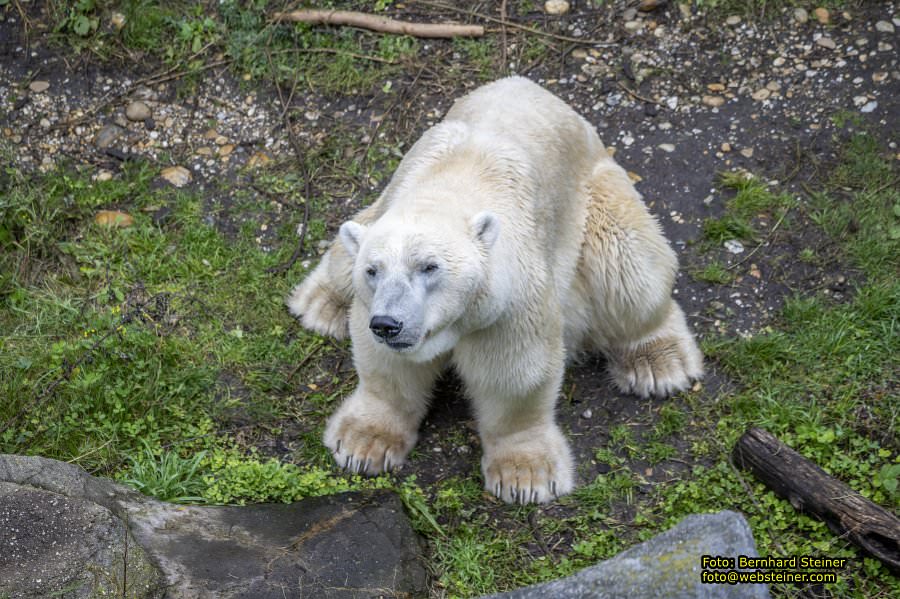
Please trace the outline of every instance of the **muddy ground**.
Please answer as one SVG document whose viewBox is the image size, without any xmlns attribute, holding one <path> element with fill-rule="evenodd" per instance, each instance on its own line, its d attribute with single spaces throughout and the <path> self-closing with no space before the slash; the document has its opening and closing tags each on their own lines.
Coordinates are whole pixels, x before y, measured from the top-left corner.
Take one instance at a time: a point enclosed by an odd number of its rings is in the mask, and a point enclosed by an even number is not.
<svg viewBox="0 0 900 599">
<path fill-rule="evenodd" d="M 338 152 L 330 166 L 311 171 L 298 167 L 298 185 L 308 185 L 310 194 L 331 199 L 315 206 L 329 233 L 386 184 L 392 162 L 447 111 L 453 100 L 484 81 L 510 74 L 526 75 L 562 97 L 593 124 L 635 181 L 681 258 L 676 294 L 698 336 L 751 335 L 768 325 L 787 296 L 822 289 L 840 300 L 852 276 L 818 229 L 801 221 L 779 222 L 779 214 L 760 214 L 755 221 L 761 238 L 736 252 L 702 240 L 703 219 L 721 215 L 730 192 L 719 186 L 718 174 L 744 168 L 806 202 L 806 191 L 835 164 L 842 140 L 853 128 L 868 128 L 896 152 L 900 83 L 897 48 L 900 11 L 895 2 L 867 2 L 830 14 L 826 23 L 790 10 L 756 19 L 706 15 L 671 1 L 648 13 L 630 11 L 632 2 L 601 3 L 573 2 L 570 13 L 557 18 L 535 12 L 513 15 L 517 23 L 537 26 L 557 37 L 539 37 L 539 52 L 525 52 L 534 34 L 489 23 L 494 53 L 478 63 L 448 40 L 427 40 L 384 81 L 354 94 L 328 94 L 303 86 L 279 88 L 243 78 L 226 64 L 210 67 L 184 81 L 154 62 L 100 61 L 88 55 L 74 55 L 38 30 L 25 31 L 20 15 L 6 7 L 0 27 L 0 139 L 13 157 L 13 166 L 24 170 L 48 169 L 62 162 L 91 165 L 99 177 L 114 176 L 125 159 L 141 158 L 166 166 L 184 166 L 192 174 L 188 187 L 205 195 L 206 219 L 228 233 L 255 219 L 261 247 L 295 246 L 297 236 L 284 233 L 283 222 L 301 223 L 302 208 L 256 190 L 245 166 L 252 162 L 296 161 L 297 146 Z M 582 483 L 609 468 L 593 460 L 594 451 L 608 442 L 610 428 L 621 423 L 640 431 L 652 425 L 666 400 L 640 400 L 616 392 L 607 377 L 602 358 L 587 355 L 568 370 L 558 414 L 573 443 Z M 405 469 L 426 484 L 452 475 L 479 476 L 479 443 L 457 383 L 450 374 L 439 386 L 417 449 Z M 332 376 L 352 377 L 348 347 L 307 365 L 310 375 L 295 385 L 299 403 L 313 384 L 319 391 L 332 385 Z M 413 2 L 394 6 L 390 15 L 411 20 L 485 21 L 461 12 Z M 286 422 L 280 436 L 260 435 L 255 442 L 268 454 L 292 454 L 304 425 Z M 688 463 L 677 456 L 654 468 L 638 461 L 630 465 L 650 482 L 674 478 Z M 717 260 L 734 276 L 730 284 L 712 285 L 692 275 Z M 137 98 L 153 109 L 151 120 L 130 121 L 123 112 Z M 729 385 L 712 362 L 703 386 L 712 401 L 718 387 Z M 795 259 L 804 247 L 830 257 L 823 266 Z M 462 2 L 458 6 L 498 17 L 492 2 Z M 299 259 L 314 264 L 323 244 L 310 242 Z M 104 130 L 114 141 L 104 145 L 98 137 Z M 572 41 L 580 38 L 602 41 L 594 45 Z M 254 206 L 251 216 L 235 204 Z M 343 162 L 359 166 L 352 174 Z"/>
</svg>

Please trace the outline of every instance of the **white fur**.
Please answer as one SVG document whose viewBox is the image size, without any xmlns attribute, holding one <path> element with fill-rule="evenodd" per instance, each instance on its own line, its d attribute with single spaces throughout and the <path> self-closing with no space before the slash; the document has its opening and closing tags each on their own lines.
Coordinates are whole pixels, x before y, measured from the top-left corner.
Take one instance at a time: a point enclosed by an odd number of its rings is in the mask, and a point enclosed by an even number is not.
<svg viewBox="0 0 900 599">
<path fill-rule="evenodd" d="M 444 121 L 426 132 L 407 154 L 381 198 L 340 229 L 341 244 L 333 244 L 318 267 L 293 292 L 287 303 L 309 329 L 351 339 L 360 385 L 329 420 L 324 439 L 340 465 L 371 475 L 401 465 L 414 444 L 434 379 L 452 363 L 472 400 L 484 449 L 482 464 L 486 489 L 509 502 L 545 502 L 574 488 L 574 469 L 571 451 L 553 416 L 566 358 L 583 349 L 605 352 L 617 387 L 641 396 L 674 394 L 702 375 L 702 358 L 680 308 L 670 297 L 678 262 L 624 171 L 609 157 L 592 127 L 556 97 L 524 78 L 512 77 L 484 86 L 456 102 Z M 374 315 L 387 314 L 403 325 L 396 337 L 375 336 L 369 326 Z"/>
</svg>

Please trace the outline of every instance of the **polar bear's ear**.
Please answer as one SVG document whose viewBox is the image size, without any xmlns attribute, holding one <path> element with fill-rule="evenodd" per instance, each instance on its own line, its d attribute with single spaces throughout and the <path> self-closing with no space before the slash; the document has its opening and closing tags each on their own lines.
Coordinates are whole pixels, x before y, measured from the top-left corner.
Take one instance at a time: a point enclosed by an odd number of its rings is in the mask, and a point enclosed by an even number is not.
<svg viewBox="0 0 900 599">
<path fill-rule="evenodd" d="M 366 227 L 352 221 L 347 221 L 340 226 L 339 233 L 339 237 L 341 241 L 351 257 L 355 258 L 360 248 L 362 236 L 366 230 Z"/>
<path fill-rule="evenodd" d="M 471 225 L 476 238 L 482 242 L 488 250 L 490 249 L 496 241 L 500 232 L 500 222 L 498 217 L 490 211 L 481 211 L 472 218 Z"/>
</svg>

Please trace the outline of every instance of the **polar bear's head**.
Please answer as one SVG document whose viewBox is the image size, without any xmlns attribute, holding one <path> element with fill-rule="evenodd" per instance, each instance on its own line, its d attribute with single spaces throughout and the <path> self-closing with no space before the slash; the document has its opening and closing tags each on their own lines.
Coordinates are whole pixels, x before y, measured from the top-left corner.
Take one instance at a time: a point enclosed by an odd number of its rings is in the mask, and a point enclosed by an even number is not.
<svg viewBox="0 0 900 599">
<path fill-rule="evenodd" d="M 481 303 L 488 287 L 489 253 L 500 233 L 499 219 L 491 212 L 481 212 L 470 218 L 457 217 L 455 222 L 444 219 L 422 219 L 386 215 L 368 227 L 349 220 L 341 226 L 339 237 L 354 260 L 353 283 L 355 293 L 368 310 L 368 328 L 375 341 L 416 361 L 427 361 L 453 348 L 462 333 L 470 329 L 472 320 L 478 317 L 471 312 Z"/>
</svg>

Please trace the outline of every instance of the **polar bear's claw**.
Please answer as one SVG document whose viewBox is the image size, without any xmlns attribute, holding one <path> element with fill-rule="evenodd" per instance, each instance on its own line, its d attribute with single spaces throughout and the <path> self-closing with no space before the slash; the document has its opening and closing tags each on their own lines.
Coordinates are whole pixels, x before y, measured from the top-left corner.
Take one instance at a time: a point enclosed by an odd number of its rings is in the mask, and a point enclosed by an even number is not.
<svg viewBox="0 0 900 599">
<path fill-rule="evenodd" d="M 505 502 L 521 504 L 549 502 L 571 491 L 574 486 L 572 458 L 567 444 L 557 426 L 552 426 L 542 431 L 525 431 L 511 435 L 487 446 L 482 463 L 486 489 Z"/>
</svg>

